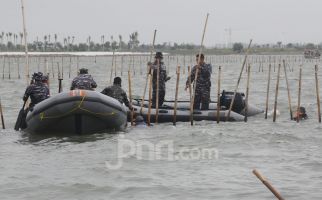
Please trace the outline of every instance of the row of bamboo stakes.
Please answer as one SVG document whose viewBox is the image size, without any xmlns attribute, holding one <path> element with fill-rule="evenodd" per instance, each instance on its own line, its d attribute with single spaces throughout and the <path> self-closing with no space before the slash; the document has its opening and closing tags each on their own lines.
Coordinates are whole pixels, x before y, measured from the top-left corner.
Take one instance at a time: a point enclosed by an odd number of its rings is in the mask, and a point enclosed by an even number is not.
<svg viewBox="0 0 322 200">
<path fill-rule="evenodd" d="M 78 72 L 80 64 L 80 58 L 82 57 L 76 56 L 37 56 L 33 57 L 29 57 L 28 62 L 30 66 L 33 58 L 37 66 L 36 70 L 45 72 L 45 73 L 50 71 L 49 68 L 53 72 L 54 65 L 60 64 L 63 72 L 63 68 L 68 67 L 68 77 L 71 78 L 72 72 L 72 66 L 76 66 Z M 133 75 L 142 75 L 144 70 L 141 66 L 142 66 L 149 61 L 151 61 L 150 56 L 138 56 L 130 55 L 126 56 L 122 55 L 113 55 L 111 58 L 111 65 L 112 67 L 110 75 L 110 83 L 112 80 L 112 75 L 116 76 L 117 73 L 123 77 L 124 67 L 127 63 L 129 69 L 133 70 Z M 9 79 L 13 79 L 12 72 L 12 68 L 15 64 L 17 68 L 17 76 L 14 77 L 21 78 L 21 65 L 20 61 L 22 57 L 18 56 L 6 56 L 2 55 L 2 79 L 8 78 Z M 260 62 L 250 56 L 249 55 L 247 62 L 254 64 L 258 64 L 258 72 L 264 72 L 265 65 L 273 64 L 272 65 L 275 73 L 278 64 L 283 60 L 287 63 L 289 71 L 293 72 L 294 70 L 291 64 L 297 64 L 296 59 L 291 60 L 286 57 L 288 56 L 282 58 L 273 60 L 261 58 Z M 179 61 L 179 57 L 176 55 L 176 66 L 182 65 L 182 66 L 186 66 L 186 56 L 180 56 L 184 58 Z M 170 60 L 175 60 L 175 56 L 167 55 L 168 58 L 166 62 L 167 70 L 169 73 L 171 64 Z M 182 67 L 182 73 L 185 74 L 186 72 L 186 68 Z M 94 59 L 95 67 L 97 64 L 97 59 L 95 55 Z M 224 65 L 225 63 L 218 62 L 214 62 L 216 64 Z M 320 60 L 314 60 L 315 64 L 320 63 Z M 85 64 L 92 64 L 93 62 L 89 61 Z M 140 69 L 135 69 L 135 66 L 140 66 Z M 51 73 L 54 79 L 55 73 Z M 107 62 L 107 61 L 102 60 L 103 64 Z M 299 64 L 303 65 L 305 63 L 304 61 Z M 213 59 L 207 59 L 209 63 L 212 64 L 209 60 Z M 194 57 L 194 55 L 190 55 L 190 58 Z M 191 58 L 189 63 L 193 63 Z M 83 66 L 86 61 L 82 61 Z M 45 66 L 41 69 L 41 65 Z M 64 76 L 64 71 L 61 75 Z M 138 61 L 134 59 L 137 57 Z M 309 64 L 312 61 L 308 61 Z M 233 64 L 232 62 L 227 64 Z"/>
</svg>

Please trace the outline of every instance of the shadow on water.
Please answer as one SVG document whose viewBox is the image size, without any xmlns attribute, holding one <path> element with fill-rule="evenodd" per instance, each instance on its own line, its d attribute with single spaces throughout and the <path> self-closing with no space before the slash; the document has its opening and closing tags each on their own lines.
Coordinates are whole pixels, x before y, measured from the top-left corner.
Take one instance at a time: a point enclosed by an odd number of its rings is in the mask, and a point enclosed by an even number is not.
<svg viewBox="0 0 322 200">
<path fill-rule="evenodd" d="M 102 140 L 112 140 L 116 138 L 120 134 L 124 133 L 125 132 L 115 131 L 109 131 L 111 132 L 99 133 L 91 134 L 75 135 L 69 134 L 71 135 L 65 134 L 52 134 L 45 133 L 39 134 L 33 133 L 21 132 L 21 139 L 18 141 L 23 144 L 43 145 L 47 144 L 68 143 L 79 143 L 94 142 Z"/>
</svg>

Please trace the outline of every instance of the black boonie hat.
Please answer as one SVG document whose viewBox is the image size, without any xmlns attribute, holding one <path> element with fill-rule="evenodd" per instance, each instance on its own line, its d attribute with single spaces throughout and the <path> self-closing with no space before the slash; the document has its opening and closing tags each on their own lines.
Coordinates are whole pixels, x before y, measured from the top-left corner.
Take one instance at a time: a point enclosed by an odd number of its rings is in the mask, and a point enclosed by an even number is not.
<svg viewBox="0 0 322 200">
<path fill-rule="evenodd" d="M 43 75 L 43 73 L 41 72 L 37 72 L 33 74 L 32 79 L 34 79 L 36 81 L 42 81 Z"/>
</svg>

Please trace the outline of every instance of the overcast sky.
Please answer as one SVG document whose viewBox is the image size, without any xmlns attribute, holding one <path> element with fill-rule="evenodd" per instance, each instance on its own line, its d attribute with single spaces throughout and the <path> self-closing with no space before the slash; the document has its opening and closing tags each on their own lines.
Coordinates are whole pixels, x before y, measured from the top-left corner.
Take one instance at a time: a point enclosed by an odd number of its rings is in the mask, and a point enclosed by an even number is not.
<svg viewBox="0 0 322 200">
<path fill-rule="evenodd" d="M 210 46 L 220 43 L 227 43 L 229 39 L 229 33 L 227 29 L 231 28 L 231 42 L 248 42 L 252 37 L 255 43 L 275 43 L 280 40 L 284 43 L 295 42 L 311 42 L 318 43 L 322 42 L 322 0 L 216 0 L 112 0 L 24 0 L 29 40 L 34 40 L 38 34 L 43 39 L 43 35 L 57 33 L 60 40 L 68 35 L 76 37 L 77 41 L 85 41 L 90 34 L 93 40 L 100 42 L 100 36 L 104 34 L 108 39 L 112 34 L 116 39 L 120 33 L 126 42 L 131 32 L 138 31 L 140 42 L 151 43 L 154 29 L 158 29 L 156 43 L 171 42 L 200 44 L 203 26 L 207 12 L 210 13 L 205 41 L 206 46 Z M 22 32 L 22 17 L 20 0 L 0 0 L 0 32 Z"/>
</svg>

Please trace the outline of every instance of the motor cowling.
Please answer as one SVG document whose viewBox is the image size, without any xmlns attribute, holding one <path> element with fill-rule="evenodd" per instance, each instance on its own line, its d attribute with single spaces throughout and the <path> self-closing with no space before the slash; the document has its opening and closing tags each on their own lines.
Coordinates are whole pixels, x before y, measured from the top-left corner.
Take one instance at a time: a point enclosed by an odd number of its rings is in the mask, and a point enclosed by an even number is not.
<svg viewBox="0 0 322 200">
<path fill-rule="evenodd" d="M 232 111 L 237 112 L 235 113 L 240 113 L 245 107 L 245 103 L 244 99 L 245 95 L 246 94 L 237 92 L 235 96 L 234 102 L 233 104 Z M 220 105 L 226 107 L 224 108 L 229 109 L 231 103 L 233 98 L 234 92 L 227 91 L 223 90 L 221 94 L 220 101 Z"/>
</svg>

